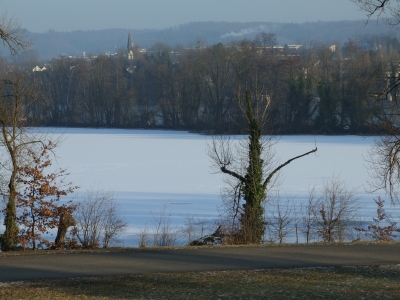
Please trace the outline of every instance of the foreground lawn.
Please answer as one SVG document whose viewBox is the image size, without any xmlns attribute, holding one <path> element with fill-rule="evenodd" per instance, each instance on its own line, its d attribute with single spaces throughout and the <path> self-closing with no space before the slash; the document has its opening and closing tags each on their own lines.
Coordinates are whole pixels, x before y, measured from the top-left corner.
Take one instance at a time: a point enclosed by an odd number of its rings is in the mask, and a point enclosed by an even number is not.
<svg viewBox="0 0 400 300">
<path fill-rule="evenodd" d="M 400 299 L 400 265 L 395 266 L 309 268 L 280 270 L 227 271 L 190 273 L 170 273 L 138 275 L 128 275 L 108 277 L 75 278 L 71 279 L 8 283 L 0 283 L 0 299 L 7 299 L 322 299 Z"/>
</svg>

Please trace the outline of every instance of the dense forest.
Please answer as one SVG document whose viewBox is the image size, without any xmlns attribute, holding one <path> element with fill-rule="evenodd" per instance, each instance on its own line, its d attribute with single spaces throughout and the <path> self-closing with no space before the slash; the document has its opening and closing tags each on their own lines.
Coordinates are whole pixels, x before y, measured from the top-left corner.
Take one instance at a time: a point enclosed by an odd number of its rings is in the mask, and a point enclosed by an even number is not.
<svg viewBox="0 0 400 300">
<path fill-rule="evenodd" d="M 273 125 L 273 133 L 294 134 L 298 133 L 339 134 L 349 133 L 355 134 L 368 132 L 371 124 L 383 109 L 375 96 L 376 91 L 382 91 L 398 76 L 399 64 L 398 39 L 377 36 L 372 40 L 362 42 L 350 40 L 341 46 L 310 44 L 295 50 L 288 47 L 274 48 L 255 41 L 244 40 L 227 44 L 217 44 L 207 47 L 199 45 L 193 48 L 173 47 L 159 42 L 143 53 L 139 47 L 134 48 L 134 60 L 129 60 L 124 50 L 112 56 L 102 55 L 84 58 L 59 57 L 48 62 L 43 69 L 32 71 L 37 62 L 29 59 L 8 63 L 3 60 L 3 69 L 24 69 L 25 78 L 37 91 L 35 99 L 41 101 L 31 101 L 26 107 L 26 117 L 48 126 L 80 126 L 134 128 L 161 128 L 224 132 L 240 132 L 244 122 L 243 113 L 238 100 L 248 90 L 253 99 L 264 99 L 271 102 L 269 114 Z M 396 100 L 397 89 L 393 89 L 390 94 L 381 96 Z"/>
</svg>

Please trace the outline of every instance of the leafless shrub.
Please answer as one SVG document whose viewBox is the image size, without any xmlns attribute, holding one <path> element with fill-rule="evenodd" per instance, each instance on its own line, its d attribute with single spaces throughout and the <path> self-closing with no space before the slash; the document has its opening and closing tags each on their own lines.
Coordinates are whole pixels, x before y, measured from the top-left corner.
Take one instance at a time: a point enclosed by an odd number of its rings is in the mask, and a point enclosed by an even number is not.
<svg viewBox="0 0 400 300">
<path fill-rule="evenodd" d="M 317 230 L 318 234 L 324 242 L 343 242 L 350 229 L 349 223 L 354 220 L 357 207 L 357 199 L 354 195 L 354 192 L 348 188 L 346 184 L 334 175 L 331 179 L 325 181 L 323 185 L 322 194 L 318 201 L 317 208 L 318 212 L 316 222 Z"/>
<path fill-rule="evenodd" d="M 138 234 L 139 240 L 139 248 L 144 248 L 148 246 L 149 244 L 149 235 L 148 228 L 146 227 L 142 229 L 141 229 Z"/>
<path fill-rule="evenodd" d="M 362 228 L 365 223 L 365 218 L 358 217 L 357 216 L 353 222 L 353 226 L 352 224 L 354 230 L 351 231 L 351 241 L 354 242 L 358 242 L 364 240 L 365 240 L 363 233 L 363 231 L 358 229 Z"/>
<path fill-rule="evenodd" d="M 177 238 L 177 233 L 171 227 L 171 216 L 166 214 L 166 209 L 169 204 L 163 204 L 162 209 L 158 212 L 151 212 L 151 213 L 155 227 L 155 232 L 153 238 L 153 246 L 172 246 L 176 244 Z"/>
<path fill-rule="evenodd" d="M 84 248 L 92 248 L 99 247 L 101 243 L 103 247 L 106 248 L 110 245 L 110 242 L 115 241 L 120 234 L 124 232 L 128 224 L 118 216 L 119 212 L 112 192 L 106 192 L 90 190 L 86 194 L 81 201 L 80 201 L 74 217 L 76 221 L 76 234 L 77 238 Z"/>
<path fill-rule="evenodd" d="M 209 229 L 207 225 L 207 220 L 206 218 L 202 218 L 195 216 L 187 216 L 185 219 L 185 223 L 182 232 L 187 238 L 187 243 L 188 245 L 195 240 L 205 236 L 205 232 Z"/>
<path fill-rule="evenodd" d="M 306 241 L 307 244 L 311 241 L 315 234 L 315 228 L 317 217 L 316 212 L 317 214 L 317 200 L 315 188 L 314 186 L 313 188 L 309 189 L 309 194 L 307 203 L 305 205 L 301 205 L 301 212 L 300 231 L 304 234 Z"/>
<path fill-rule="evenodd" d="M 116 242 L 119 235 L 123 233 L 126 229 L 128 224 L 123 220 L 119 216 L 119 209 L 117 205 L 113 199 L 108 203 L 108 207 L 106 209 L 107 213 L 104 218 L 103 233 L 103 240 L 102 242 L 103 248 L 107 248 L 112 242 Z"/>
<path fill-rule="evenodd" d="M 296 216 L 295 215 L 295 208 L 290 198 L 284 202 L 280 199 L 279 195 L 271 201 L 267 216 L 267 228 L 269 235 L 269 241 L 272 242 L 279 241 L 279 245 L 284 242 L 284 238 L 295 230 L 294 224 Z"/>
<path fill-rule="evenodd" d="M 189 246 L 191 242 L 197 238 L 195 231 L 195 226 L 194 217 L 192 216 L 188 216 L 185 218 L 185 222 L 184 227 L 182 230 L 183 234 L 186 235 L 187 239 L 187 243 Z"/>
</svg>

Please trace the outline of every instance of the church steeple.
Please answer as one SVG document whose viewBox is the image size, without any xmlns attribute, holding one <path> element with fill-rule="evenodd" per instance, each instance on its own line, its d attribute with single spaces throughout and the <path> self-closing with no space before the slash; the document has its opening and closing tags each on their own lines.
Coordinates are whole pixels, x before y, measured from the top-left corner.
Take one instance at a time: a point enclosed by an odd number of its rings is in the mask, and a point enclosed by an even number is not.
<svg viewBox="0 0 400 300">
<path fill-rule="evenodd" d="M 127 51 L 127 53 L 128 59 L 131 60 L 134 58 L 133 49 L 134 45 L 133 40 L 129 32 L 128 36 Z"/>
<path fill-rule="evenodd" d="M 128 52 L 132 50 L 134 45 L 133 40 L 129 32 L 128 36 L 128 40 L 127 47 Z"/>
</svg>

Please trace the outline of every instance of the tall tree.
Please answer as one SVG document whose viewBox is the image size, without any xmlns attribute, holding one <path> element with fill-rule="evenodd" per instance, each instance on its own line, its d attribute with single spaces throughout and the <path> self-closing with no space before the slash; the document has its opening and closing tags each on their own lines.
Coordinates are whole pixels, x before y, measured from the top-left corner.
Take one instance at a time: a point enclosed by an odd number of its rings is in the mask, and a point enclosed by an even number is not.
<svg viewBox="0 0 400 300">
<path fill-rule="evenodd" d="M 287 92 L 287 98 L 284 112 L 286 130 L 295 133 L 302 133 L 307 132 L 310 117 L 312 113 L 311 105 L 310 82 L 307 78 L 302 69 L 303 66 L 297 62 L 292 62 L 290 66 L 289 73 L 286 80 Z"/>
<path fill-rule="evenodd" d="M 277 43 L 277 39 L 276 34 L 272 33 L 261 32 L 257 34 L 254 41 L 257 46 L 268 47 L 272 49 Z"/>
<path fill-rule="evenodd" d="M 42 137 L 31 134 L 28 131 L 29 126 L 34 124 L 27 112 L 29 105 L 36 100 L 36 95 L 35 90 L 26 80 L 23 72 L 11 73 L 7 71 L 6 77 L 0 78 L 0 128 L 1 132 L 0 139 L 2 145 L 5 149 L 8 156 L 4 165 L 7 165 L 7 175 L 9 178 L 6 191 L 3 191 L 7 199 L 7 205 L 5 211 L 5 232 L 2 236 L 2 244 L 1 246 L 3 250 L 9 250 L 16 246 L 17 240 L 18 228 L 16 222 L 16 206 L 17 184 L 18 169 L 21 164 L 25 163 L 27 149 L 34 149 L 37 145 L 42 144 Z"/>
<path fill-rule="evenodd" d="M 203 50 L 196 49 L 194 50 L 185 51 L 182 55 L 180 65 L 181 63 L 181 70 L 179 78 L 179 89 L 178 91 L 180 103 L 182 123 L 187 128 L 194 128 L 199 125 L 200 113 L 200 109 L 203 102 L 203 96 L 204 92 L 203 85 L 201 78 L 201 72 L 200 55 L 199 51 Z"/>
<path fill-rule="evenodd" d="M 180 67 L 177 63 L 176 55 L 167 44 L 158 43 L 151 48 L 147 57 L 150 66 L 150 70 L 157 93 L 158 101 L 164 126 L 175 127 L 179 124 L 179 119 L 180 111 L 179 102 L 177 98 L 176 78 L 179 72 Z"/>
<path fill-rule="evenodd" d="M 266 198 L 266 192 L 274 176 L 280 170 L 293 161 L 317 151 L 317 148 L 303 154 L 290 159 L 276 167 L 270 166 L 273 162 L 270 150 L 272 146 L 270 139 L 267 143 L 263 142 L 262 134 L 266 127 L 271 106 L 271 101 L 264 98 L 255 99 L 252 103 L 250 95 L 247 91 L 244 98 L 241 103 L 247 122 L 248 141 L 244 145 L 246 149 L 238 149 L 237 154 L 234 154 L 231 146 L 223 138 L 219 140 L 214 139 L 209 151 L 209 155 L 213 162 L 215 167 L 221 172 L 234 179 L 232 183 L 232 197 L 234 216 L 238 218 L 240 226 L 236 233 L 236 243 L 260 243 L 264 235 L 265 227 L 263 216 L 264 212 L 263 204 Z"/>
<path fill-rule="evenodd" d="M 225 128 L 226 122 L 229 118 L 229 110 L 234 104 L 232 91 L 235 81 L 232 65 L 233 61 L 232 61 L 234 49 L 225 46 L 220 43 L 209 48 L 201 52 L 202 81 L 204 88 L 204 100 L 205 98 L 204 113 L 207 118 L 207 122 L 212 128 L 218 132 L 222 132 Z"/>
<path fill-rule="evenodd" d="M 370 100 L 371 98 L 369 94 L 372 86 L 373 86 L 374 74 L 373 67 L 369 53 L 361 51 L 360 48 L 351 41 L 345 44 L 345 50 L 348 54 L 346 56 L 344 69 L 347 72 L 342 72 L 342 91 L 341 95 L 342 105 L 341 109 L 343 113 L 342 116 L 342 127 L 346 128 L 350 133 L 357 134 L 363 131 L 367 131 L 366 127 L 368 123 L 371 123 L 373 110 L 375 109 L 373 104 Z"/>
<path fill-rule="evenodd" d="M 17 170 L 17 152 L 20 147 L 18 146 L 20 142 L 16 140 L 18 136 L 18 125 L 25 118 L 20 115 L 22 106 L 20 91 L 22 77 L 19 75 L 12 80 L 4 76 L 4 72 L 0 82 L 0 101 L 2 101 L 0 108 L 0 124 L 2 132 L 2 141 L 10 156 L 11 164 L 11 173 L 8 185 L 8 197 L 4 223 L 6 228 L 5 232 L 1 238 L 1 249 L 8 250 L 12 248 L 16 245 L 18 228 L 16 222 L 16 212 L 15 201 L 16 189 L 15 182 Z M 28 48 L 31 43 L 26 41 L 26 33 L 21 28 L 20 23 L 13 19 L 8 17 L 7 14 L 3 14 L 0 23 L 0 38 L 4 46 L 8 47 L 12 54 L 16 54 Z"/>
<path fill-rule="evenodd" d="M 397 68 L 392 66 L 398 66 L 398 60 L 393 64 L 385 62 L 381 63 L 380 78 L 381 85 L 372 87 L 376 90 L 371 94 L 380 104 L 382 108 L 379 115 L 376 116 L 374 127 L 380 134 L 380 138 L 376 140 L 375 144 L 371 149 L 367 160 L 369 164 L 373 178 L 371 184 L 373 190 L 384 189 L 389 195 L 393 203 L 399 201 L 400 175 L 400 107 L 397 95 L 400 79 Z M 391 0 L 351 0 L 367 13 L 368 19 L 376 14 L 378 18 L 384 15 L 389 24 L 396 25 L 400 23 L 400 10 L 399 1 Z"/>
<path fill-rule="evenodd" d="M 340 60 L 334 59 L 334 53 L 327 47 L 322 46 L 319 51 L 320 63 L 321 64 L 320 68 L 319 81 L 317 87 L 317 92 L 320 99 L 318 107 L 318 115 L 316 119 L 315 126 L 316 131 L 330 134 L 341 129 L 339 126 L 341 120 L 340 115 L 340 98 L 339 91 L 340 93 L 341 65 Z"/>
</svg>

